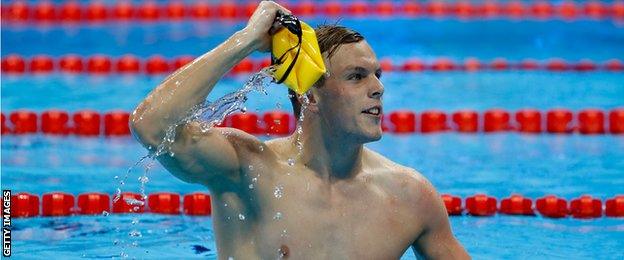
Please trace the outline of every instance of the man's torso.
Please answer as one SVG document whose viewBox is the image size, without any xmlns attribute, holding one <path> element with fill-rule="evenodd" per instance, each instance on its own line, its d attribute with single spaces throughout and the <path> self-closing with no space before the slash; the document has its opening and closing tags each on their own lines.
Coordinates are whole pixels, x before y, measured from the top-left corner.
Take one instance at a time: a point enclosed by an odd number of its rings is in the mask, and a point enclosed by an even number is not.
<svg viewBox="0 0 624 260">
<path fill-rule="evenodd" d="M 384 259 L 399 258 L 414 241 L 422 231 L 422 224 L 417 215 L 419 176 L 406 172 L 404 168 L 368 150 L 364 151 L 362 172 L 351 179 L 334 181 L 330 184 L 320 178 L 308 168 L 300 164 L 289 165 L 288 160 L 281 155 L 275 141 L 267 146 L 276 157 L 267 157 L 252 155 L 241 159 L 243 170 L 238 179 L 230 182 L 218 191 L 213 191 L 213 218 L 220 257 L 224 259 L 230 257 L 247 259 L 252 258 L 269 259 L 284 256 L 299 259 L 343 259 L 347 258 L 370 259 Z"/>
</svg>

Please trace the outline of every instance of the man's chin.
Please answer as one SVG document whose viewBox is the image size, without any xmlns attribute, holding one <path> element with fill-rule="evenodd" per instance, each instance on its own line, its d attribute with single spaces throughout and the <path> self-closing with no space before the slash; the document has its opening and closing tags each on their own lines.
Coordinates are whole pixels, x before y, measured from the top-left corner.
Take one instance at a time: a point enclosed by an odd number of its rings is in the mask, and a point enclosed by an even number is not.
<svg viewBox="0 0 624 260">
<path fill-rule="evenodd" d="M 365 139 L 364 143 L 367 143 L 376 141 L 380 140 L 382 136 L 382 132 L 380 128 L 379 130 L 367 133 L 367 134 L 363 136 L 363 139 Z"/>
</svg>

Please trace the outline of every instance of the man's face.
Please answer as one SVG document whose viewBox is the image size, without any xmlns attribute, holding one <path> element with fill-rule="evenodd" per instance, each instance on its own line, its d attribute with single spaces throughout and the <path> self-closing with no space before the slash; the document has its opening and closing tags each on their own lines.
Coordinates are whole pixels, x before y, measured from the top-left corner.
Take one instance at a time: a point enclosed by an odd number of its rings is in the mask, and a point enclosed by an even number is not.
<svg viewBox="0 0 624 260">
<path fill-rule="evenodd" d="M 324 122 L 325 126 L 329 128 L 331 133 L 340 137 L 353 138 L 358 142 L 365 143 L 381 139 L 382 96 L 384 92 L 384 88 L 380 80 L 381 72 L 379 63 L 372 49 L 366 41 L 361 41 L 356 43 L 344 44 L 338 47 L 326 65 L 329 74 L 326 78 L 323 86 L 314 89 L 314 96 L 316 100 L 319 114 Z"/>
</svg>

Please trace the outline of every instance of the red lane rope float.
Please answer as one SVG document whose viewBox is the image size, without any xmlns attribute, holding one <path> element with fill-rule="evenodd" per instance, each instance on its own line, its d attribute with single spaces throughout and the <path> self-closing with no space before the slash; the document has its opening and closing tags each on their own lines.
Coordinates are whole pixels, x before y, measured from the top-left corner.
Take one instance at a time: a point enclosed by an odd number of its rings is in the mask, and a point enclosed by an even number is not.
<svg viewBox="0 0 624 260">
<path fill-rule="evenodd" d="M 475 216 L 491 216 L 495 214 L 497 210 L 497 202 L 496 198 L 482 194 L 478 194 L 473 196 L 466 198 L 465 203 L 468 214 Z"/>
<path fill-rule="evenodd" d="M 525 109 L 516 112 L 515 117 L 517 122 L 519 126 L 517 131 L 528 133 L 538 133 L 542 131 L 542 125 L 541 114 L 538 110 L 532 109 Z"/>
<path fill-rule="evenodd" d="M 510 125 L 510 115 L 507 111 L 500 109 L 494 109 L 485 111 L 484 116 L 484 132 L 492 132 L 507 131 L 512 129 Z"/>
<path fill-rule="evenodd" d="M 90 214 L 94 215 L 98 214 L 102 214 L 102 212 L 110 212 L 110 195 L 103 193 L 85 193 L 78 196 L 78 204 L 77 213 L 79 214 L 86 215 Z"/>
<path fill-rule="evenodd" d="M 448 215 L 461 215 L 462 213 L 462 205 L 461 198 L 459 197 L 447 194 L 446 194 L 441 195 L 441 196 L 446 208 Z"/>
<path fill-rule="evenodd" d="M 66 216 L 71 215 L 74 211 L 75 197 L 71 194 L 59 192 L 52 193 L 47 193 L 42 196 L 42 216 Z"/>
<path fill-rule="evenodd" d="M 566 217 L 568 213 L 568 202 L 564 199 L 558 197 L 554 195 L 547 195 L 547 196 L 540 198 L 536 201 L 536 208 L 538 212 L 542 215 L 546 217 L 553 218 L 559 218 Z"/>
<path fill-rule="evenodd" d="M 60 58 L 59 63 L 59 68 L 62 72 L 73 73 L 82 73 L 84 69 L 83 60 L 80 56 L 72 54 L 68 54 Z"/>
<path fill-rule="evenodd" d="M 83 57 L 73 54 L 69 54 L 56 58 L 46 55 L 37 55 L 27 58 L 13 53 L 2 57 L 2 73 L 17 75 L 28 73 L 43 74 L 55 72 L 57 68 L 60 72 L 71 73 L 85 73 L 97 75 L 104 75 L 112 73 L 131 74 L 145 73 L 149 75 L 160 75 L 169 73 L 194 59 L 194 56 L 187 55 L 171 58 L 166 58 L 160 55 L 154 55 L 144 59 L 128 54 L 115 58 L 106 55 L 96 54 L 89 57 Z M 599 63 L 586 59 L 582 59 L 576 62 L 555 58 L 541 62 L 536 60 L 526 59 L 515 63 L 503 58 L 496 58 L 491 61 L 481 61 L 475 58 L 468 58 L 461 62 L 456 61 L 446 58 L 438 58 L 427 63 L 417 58 L 408 58 L 401 62 L 395 62 L 387 58 L 382 58 L 380 61 L 382 69 L 389 72 L 443 72 L 458 71 L 469 72 L 486 71 L 533 70 L 545 70 L 551 72 L 592 72 L 599 71 L 624 72 L 624 63 L 617 59 L 612 59 Z M 270 59 L 255 59 L 245 58 L 233 67 L 229 75 L 248 74 L 270 65 Z"/>
<path fill-rule="evenodd" d="M 147 212 L 161 214 L 205 216 L 211 215 L 211 198 L 209 194 L 197 192 L 184 195 L 181 204 L 181 194 L 169 192 L 160 192 L 147 195 L 147 208 L 145 205 L 145 201 L 139 193 L 123 192 L 118 200 L 111 200 L 111 195 L 98 192 L 90 192 L 79 194 L 75 205 L 76 199 L 74 195 L 62 192 L 56 192 L 46 193 L 42 195 L 41 203 L 38 195 L 24 192 L 20 192 L 11 195 L 11 202 L 12 206 L 11 216 L 18 217 L 52 216 L 89 215 L 105 214 L 112 209 L 112 213 L 142 213 Z M 588 218 L 613 217 L 624 217 L 624 195 L 620 194 L 608 199 L 603 203 L 601 199 L 586 194 L 568 201 L 554 195 L 549 195 L 536 199 L 534 205 L 532 199 L 516 194 L 499 200 L 485 194 L 475 194 L 464 199 L 465 208 L 462 207 L 462 199 L 458 196 L 447 194 L 442 194 L 441 199 L 449 216 L 462 216 L 465 210 L 467 215 L 482 217 L 498 214 L 509 215 L 535 216 L 537 211 L 540 215 L 547 218 L 561 218 L 570 217 L 584 219 Z"/>
<path fill-rule="evenodd" d="M 180 214 L 180 195 L 174 193 L 164 192 L 159 193 L 155 193 L 148 196 L 148 206 L 151 212 L 155 213 L 166 214 Z"/>
<path fill-rule="evenodd" d="M 525 3 L 521 1 L 485 1 L 481 3 L 473 3 L 469 1 L 460 1 L 453 3 L 438 1 L 417 2 L 411 1 L 401 1 L 397 2 L 385 0 L 374 3 L 366 1 L 327 1 L 319 3 L 308 1 L 283 3 L 298 16 L 312 16 L 316 15 L 366 17 L 386 16 L 419 17 L 455 17 L 461 19 L 486 19 L 494 17 L 513 19 L 534 19 L 538 20 L 563 19 L 568 21 L 582 19 L 609 19 L 620 20 L 624 19 L 624 2 L 618 1 L 607 3 L 592 1 L 577 4 L 571 1 L 565 1 L 555 4 L 544 1 Z M 56 4 L 46 1 L 30 4 L 26 1 L 16 1 L 3 6 L 2 19 L 11 22 L 24 22 L 33 21 L 42 23 L 59 22 L 75 22 L 86 21 L 90 22 L 138 20 L 150 22 L 164 20 L 197 19 L 246 19 L 255 10 L 257 3 L 252 1 L 244 2 L 229 1 L 218 3 L 205 3 L 201 1 L 187 3 L 183 1 L 175 1 L 167 3 L 158 3 L 151 1 L 136 3 L 129 1 L 120 1 L 109 6 L 97 1 L 82 4 L 74 1 Z"/>
<path fill-rule="evenodd" d="M 531 199 L 523 197 L 523 196 L 518 194 L 514 194 L 509 197 L 502 200 L 501 201 L 499 212 L 503 214 L 512 215 L 535 215 L 533 208 L 533 204 Z"/>
<path fill-rule="evenodd" d="M 211 198 L 208 194 L 200 193 L 192 193 L 184 195 L 183 202 L 183 213 L 187 215 L 194 215 L 198 216 L 205 215 L 211 215 L 212 211 L 211 206 Z"/>
<path fill-rule="evenodd" d="M 50 110 L 44 111 L 41 115 L 41 129 L 44 134 L 59 135 L 65 135 L 69 134 L 71 130 L 68 125 L 69 119 L 69 115 L 67 112 L 59 110 Z"/>
<path fill-rule="evenodd" d="M 118 199 L 112 202 L 112 213 L 140 213 L 144 212 L 145 205 L 145 201 L 140 194 L 128 192 L 123 192 L 125 193 L 121 193 Z M 129 201 L 134 201 L 139 203 L 129 203 Z"/>
<path fill-rule="evenodd" d="M 510 120 L 512 112 L 501 109 L 493 109 L 485 111 L 481 116 L 477 111 L 467 110 L 460 110 L 448 115 L 444 111 L 433 110 L 423 111 L 421 115 L 409 110 L 400 110 L 394 111 L 382 117 L 382 126 L 384 131 L 397 134 L 430 133 L 437 133 L 450 130 L 462 133 L 476 133 L 482 131 L 486 133 L 513 131 L 528 134 L 550 133 L 555 134 L 568 134 L 576 132 L 585 135 L 610 133 L 615 134 L 624 134 L 624 108 L 615 108 L 608 112 L 598 109 L 582 109 L 576 115 L 570 110 L 558 108 L 542 112 L 535 109 L 523 109 L 515 112 L 515 121 Z M 7 118 L 2 112 L 2 135 L 10 134 L 19 135 L 42 133 L 56 135 L 64 135 L 73 134 L 81 136 L 98 136 L 102 133 L 106 136 L 125 136 L 130 134 L 129 123 L 129 112 L 115 110 L 102 114 L 92 110 L 83 110 L 72 113 L 53 109 L 42 112 L 39 116 L 36 112 L 25 110 L 17 110 L 10 113 Z M 291 113 L 284 111 L 268 111 L 261 115 L 252 112 L 236 113 L 228 116 L 219 126 L 224 126 L 236 128 L 252 134 L 285 135 L 293 133 L 295 118 Z M 545 113 L 546 121 L 541 120 Z M 483 123 L 480 128 L 480 116 Z"/>
</svg>

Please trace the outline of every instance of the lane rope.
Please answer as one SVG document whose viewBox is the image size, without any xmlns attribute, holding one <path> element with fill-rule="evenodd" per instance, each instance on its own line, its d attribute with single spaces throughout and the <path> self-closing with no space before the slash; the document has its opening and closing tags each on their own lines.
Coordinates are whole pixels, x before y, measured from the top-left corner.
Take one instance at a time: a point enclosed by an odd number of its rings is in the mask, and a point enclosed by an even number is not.
<svg viewBox="0 0 624 260">
<path fill-rule="evenodd" d="M 107 215 L 111 213 L 151 213 L 175 215 L 211 216 L 211 199 L 210 194 L 198 192 L 182 195 L 170 192 L 160 192 L 147 195 L 147 201 L 138 193 L 128 192 L 122 193 L 119 200 L 114 201 L 109 194 L 98 192 L 89 192 L 80 194 L 76 197 L 72 194 L 64 192 L 56 192 L 46 193 L 41 196 L 25 192 L 21 192 L 11 195 L 11 216 L 16 217 L 59 216 L 82 215 Z M 547 218 L 564 218 L 569 217 L 585 219 L 605 217 L 624 217 L 624 195 L 617 195 L 604 201 L 598 198 L 586 194 L 570 200 L 553 195 L 548 195 L 533 200 L 518 194 L 513 194 L 508 197 L 499 199 L 483 194 L 477 194 L 464 198 L 448 194 L 442 194 L 441 198 L 449 216 L 457 216 L 466 215 L 484 217 L 498 214 L 505 215 L 513 215 L 534 216 L 538 214 Z"/>
<path fill-rule="evenodd" d="M 515 132 L 526 134 L 548 133 L 553 134 L 567 134 L 578 133 L 586 135 L 605 134 L 624 134 L 624 107 L 605 111 L 593 108 L 583 109 L 577 112 L 567 109 L 558 108 L 545 111 L 533 109 L 524 109 L 513 112 L 497 108 L 479 112 L 472 110 L 460 110 L 452 113 L 436 110 L 426 110 L 419 113 L 408 110 L 397 110 L 381 116 L 382 131 L 393 134 L 438 133 L 453 131 L 460 133 L 482 133 Z M 2 128 L 1 135 L 23 135 L 40 134 L 62 136 L 72 135 L 88 137 L 101 137 L 126 136 L 130 134 L 129 124 L 130 112 L 117 110 L 102 113 L 89 109 L 72 112 L 55 109 L 47 110 L 40 113 L 30 110 L 22 109 L 10 112 L 8 116 L 1 112 Z M 251 134 L 259 135 L 263 134 L 281 136 L 293 133 L 296 120 L 290 112 L 274 110 L 262 114 L 251 112 L 231 114 L 218 126 L 236 128 Z"/>
<path fill-rule="evenodd" d="M 46 74 L 57 72 L 72 74 L 106 75 L 115 74 L 136 74 L 159 75 L 169 74 L 195 59 L 195 56 L 185 55 L 172 58 L 166 58 L 161 55 L 153 55 L 147 58 L 140 58 L 131 54 L 114 57 L 102 54 L 96 54 L 85 57 L 74 54 L 69 54 L 58 57 L 43 54 L 24 57 L 18 54 L 10 54 L 2 57 L 2 73 L 9 75 L 40 74 Z M 462 61 L 442 57 L 427 61 L 417 58 L 409 58 L 402 61 L 394 61 L 389 58 L 379 59 L 382 70 L 389 72 L 468 72 L 491 71 L 508 71 L 512 70 L 529 71 L 570 72 L 595 72 L 599 71 L 616 72 L 624 72 L 624 63 L 618 59 L 610 59 L 605 61 L 597 62 L 587 59 L 583 59 L 576 61 L 569 61 L 559 58 L 553 58 L 545 60 L 525 59 L 518 61 L 510 61 L 504 58 L 496 58 L 492 60 L 485 61 L 474 58 L 468 58 Z M 228 75 L 249 74 L 271 65 L 270 58 L 260 59 L 245 58 L 231 69 Z"/>
<path fill-rule="evenodd" d="M 519 1 L 486 1 L 478 3 L 467 1 L 448 2 L 440 1 L 427 1 L 423 2 L 409 1 L 331 1 L 315 2 L 307 0 L 300 2 L 279 2 L 292 11 L 295 15 L 305 17 L 362 17 L 385 18 L 403 17 L 410 18 L 455 18 L 465 20 L 501 18 L 515 20 L 526 20 L 545 21 L 555 19 L 570 21 L 589 19 L 597 20 L 610 19 L 620 21 L 624 20 L 624 2 L 620 1 L 607 2 L 593 1 L 578 3 L 571 1 L 563 1 L 559 3 L 551 3 L 547 1 L 537 1 L 530 3 Z M 13 1 L 2 6 L 2 20 L 13 23 L 34 22 L 38 24 L 60 23 L 65 24 L 139 21 L 144 22 L 192 20 L 245 20 L 253 13 L 258 3 L 254 1 L 237 2 L 230 1 L 214 4 L 199 1 L 188 3 L 181 1 L 173 1 L 169 3 L 155 3 L 151 1 L 136 3 L 128 1 L 120 1 L 109 6 L 97 0 L 82 4 L 72 1 L 57 4 L 46 1 L 41 1 L 31 4 L 26 1 Z"/>
</svg>

